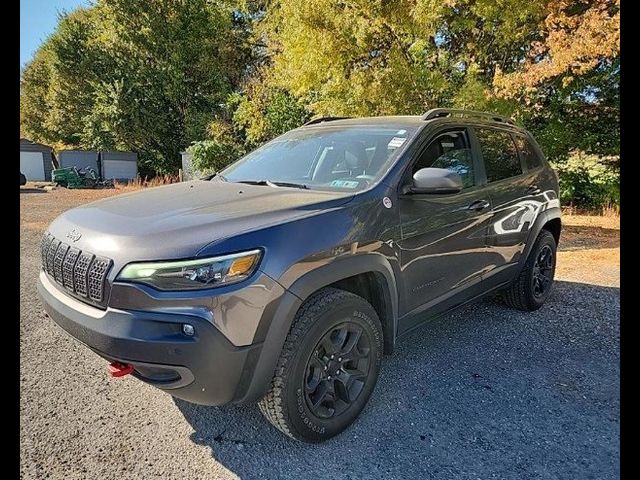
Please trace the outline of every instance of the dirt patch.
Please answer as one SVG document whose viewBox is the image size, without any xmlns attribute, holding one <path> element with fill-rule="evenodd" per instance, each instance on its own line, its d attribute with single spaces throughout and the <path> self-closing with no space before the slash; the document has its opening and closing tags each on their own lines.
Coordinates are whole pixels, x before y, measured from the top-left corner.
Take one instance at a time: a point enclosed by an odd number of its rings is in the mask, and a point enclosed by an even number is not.
<svg viewBox="0 0 640 480">
<path fill-rule="evenodd" d="M 559 248 L 556 275 L 557 279 L 604 286 L 619 286 L 620 280 L 620 217 L 589 216 L 579 215 L 566 215 L 562 217 L 563 227 Z"/>
<path fill-rule="evenodd" d="M 563 227 L 559 249 L 561 251 L 570 251 L 600 248 L 619 248 L 620 242 L 620 217 L 614 217 L 590 216 L 574 215 L 565 215 L 562 219 Z"/>
<path fill-rule="evenodd" d="M 123 193 L 120 189 L 75 189 L 58 188 L 54 190 L 45 190 L 40 188 L 22 187 L 20 191 L 21 229 L 44 231 L 51 221 L 60 214 L 69 209 L 94 201 Z"/>
</svg>

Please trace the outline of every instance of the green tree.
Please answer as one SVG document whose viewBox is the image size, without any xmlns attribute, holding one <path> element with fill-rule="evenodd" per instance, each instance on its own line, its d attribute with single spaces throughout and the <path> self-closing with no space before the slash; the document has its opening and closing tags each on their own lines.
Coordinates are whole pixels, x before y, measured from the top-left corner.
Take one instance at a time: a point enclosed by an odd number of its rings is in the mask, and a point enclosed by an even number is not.
<svg viewBox="0 0 640 480">
<path fill-rule="evenodd" d="M 91 64 L 95 61 L 94 52 L 88 48 L 88 40 L 91 34 L 94 12 L 90 9 L 80 9 L 61 18 L 56 31 L 35 54 L 34 58 L 24 69 L 21 80 L 21 128 L 34 140 L 52 143 L 60 142 L 64 144 L 75 145 L 80 144 L 80 136 L 83 128 L 82 117 L 91 111 L 92 104 L 91 100 L 92 84 L 95 74 Z"/>
<path fill-rule="evenodd" d="M 179 164 L 179 152 L 193 141 L 204 138 L 208 124 L 240 81 L 251 53 L 245 45 L 245 30 L 236 25 L 231 7 L 225 2 L 212 2 L 203 0 L 98 0 L 95 6 L 77 11 L 62 18 L 56 31 L 43 48 L 48 54 L 26 66 L 21 81 L 21 115 L 24 129 L 38 139 L 52 143 L 58 141 L 84 148 L 118 148 L 134 150 L 140 154 L 142 170 L 164 173 L 175 171 Z M 49 82 L 47 92 L 35 85 Z M 42 107 L 40 119 L 32 113 Z"/>
<path fill-rule="evenodd" d="M 433 106 L 451 106 L 509 108 L 504 102 L 491 102 L 491 80 L 497 68 L 508 68 L 517 62 L 516 53 L 524 50 L 535 37 L 535 31 L 527 27 L 542 20 L 545 9 L 537 2 L 524 3 L 516 0 L 437 0 L 404 0 L 393 2 L 382 0 L 276 0 L 268 3 L 267 13 L 259 24 L 258 35 L 266 39 L 272 55 L 274 84 L 305 100 L 313 111 L 320 114 L 349 115 L 367 115 L 420 113 Z"/>
<path fill-rule="evenodd" d="M 221 170 L 239 157 L 244 153 L 242 143 L 237 137 L 231 125 L 227 122 L 216 120 L 209 124 L 207 131 L 207 139 L 193 142 L 187 151 L 192 154 L 192 165 L 195 171 L 200 175 L 204 175 L 216 172 Z"/>
<path fill-rule="evenodd" d="M 589 155 L 576 149 L 565 161 L 553 165 L 559 175 L 560 181 L 560 198 L 564 205 L 572 204 L 593 209 L 600 207 L 620 207 L 620 174 L 618 158 L 614 156 L 605 156 Z"/>
<path fill-rule="evenodd" d="M 418 114 L 436 105 L 487 110 L 514 116 L 541 136 L 544 149 L 554 158 L 566 157 L 576 147 L 592 153 L 609 154 L 618 148 L 619 20 L 619 0 L 545 0 L 538 2 L 522 2 L 517 0 L 403 0 L 392 2 L 382 0 L 274 0 L 267 3 L 266 12 L 256 29 L 256 38 L 266 39 L 271 67 L 267 84 L 280 88 L 301 99 L 314 113 L 341 115 Z"/>
<path fill-rule="evenodd" d="M 229 100 L 229 105 L 233 112 L 233 123 L 235 128 L 243 138 L 247 147 L 252 147 L 260 144 L 291 129 L 298 127 L 310 118 L 310 113 L 301 100 L 296 98 L 284 89 L 271 86 L 265 78 L 252 78 L 245 86 L 243 92 L 233 95 Z"/>
<path fill-rule="evenodd" d="M 522 120 L 533 130 L 549 156 L 556 161 L 565 161 L 573 150 L 606 156 L 619 155 L 620 141 L 619 127 L 620 107 L 619 89 L 620 71 L 619 53 L 620 49 L 620 0 L 554 0 L 548 2 L 546 10 L 547 15 L 540 27 L 540 39 L 532 43 L 521 64 L 507 72 L 496 70 L 494 82 L 496 93 L 503 98 L 509 98 L 526 107 L 520 110 Z"/>
<path fill-rule="evenodd" d="M 20 107 L 20 122 L 21 136 L 27 136 L 36 141 L 50 141 L 57 140 L 57 135 L 43 119 L 43 112 L 47 112 L 49 105 L 48 101 L 50 88 L 52 81 L 52 64 L 46 44 L 38 50 L 28 66 L 22 73 L 20 87 L 21 102 Z"/>
</svg>

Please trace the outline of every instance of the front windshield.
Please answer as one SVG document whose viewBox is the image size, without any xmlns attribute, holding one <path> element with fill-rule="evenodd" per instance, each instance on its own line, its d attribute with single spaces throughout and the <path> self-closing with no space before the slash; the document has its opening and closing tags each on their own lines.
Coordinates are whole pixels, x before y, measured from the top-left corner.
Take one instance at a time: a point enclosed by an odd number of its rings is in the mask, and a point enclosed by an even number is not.
<svg viewBox="0 0 640 480">
<path fill-rule="evenodd" d="M 324 126 L 320 128 L 309 128 L 294 130 L 280 136 L 247 155 L 225 169 L 219 174 L 228 182 L 262 182 L 267 181 L 271 184 L 295 184 L 312 189 L 326 190 L 359 191 L 367 188 L 379 180 L 394 160 L 399 150 L 415 132 L 416 128 L 405 126 L 387 127 L 365 126 Z"/>
</svg>

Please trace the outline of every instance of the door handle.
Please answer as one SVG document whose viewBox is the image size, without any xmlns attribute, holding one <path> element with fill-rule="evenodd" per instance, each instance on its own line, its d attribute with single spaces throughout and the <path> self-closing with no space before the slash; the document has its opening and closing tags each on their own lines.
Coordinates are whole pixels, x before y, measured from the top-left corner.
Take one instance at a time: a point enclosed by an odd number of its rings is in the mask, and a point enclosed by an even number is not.
<svg viewBox="0 0 640 480">
<path fill-rule="evenodd" d="M 473 202 L 467 207 L 467 210 L 478 211 L 485 209 L 489 207 L 490 207 L 490 203 L 488 201 L 484 200 L 477 200 Z"/>
<path fill-rule="evenodd" d="M 541 193 L 541 190 L 537 185 L 533 184 L 527 188 L 527 193 L 532 194 L 537 194 Z"/>
</svg>

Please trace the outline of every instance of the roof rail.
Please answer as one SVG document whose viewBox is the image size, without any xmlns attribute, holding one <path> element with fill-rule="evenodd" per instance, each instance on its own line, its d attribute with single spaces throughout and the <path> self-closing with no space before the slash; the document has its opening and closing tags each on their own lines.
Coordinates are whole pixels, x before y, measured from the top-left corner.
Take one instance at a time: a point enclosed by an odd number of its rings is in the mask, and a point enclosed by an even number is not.
<svg viewBox="0 0 640 480">
<path fill-rule="evenodd" d="M 305 126 L 311 125 L 337 120 L 352 118 L 350 117 L 327 116 L 325 116 L 327 117 L 319 117 L 311 120 L 307 122 L 302 126 Z"/>
<path fill-rule="evenodd" d="M 513 125 L 516 125 L 513 119 L 489 113 L 477 111 L 457 109 L 439 108 L 434 108 L 426 112 L 422 117 L 423 121 L 450 116 L 475 117 L 496 121 L 495 122 L 505 123 Z"/>
</svg>

